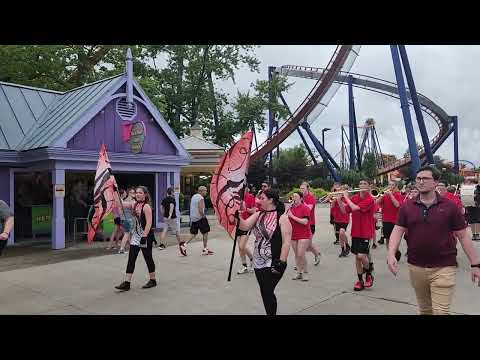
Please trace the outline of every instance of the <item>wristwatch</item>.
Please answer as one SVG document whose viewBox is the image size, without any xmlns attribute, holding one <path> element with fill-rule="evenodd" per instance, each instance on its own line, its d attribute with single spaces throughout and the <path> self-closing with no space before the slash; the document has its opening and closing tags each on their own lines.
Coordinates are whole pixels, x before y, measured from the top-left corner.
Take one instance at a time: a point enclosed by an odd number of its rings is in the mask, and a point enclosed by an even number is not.
<svg viewBox="0 0 480 360">
<path fill-rule="evenodd" d="M 478 264 L 473 264 L 472 263 L 471 268 L 480 268 L 480 263 Z"/>
</svg>

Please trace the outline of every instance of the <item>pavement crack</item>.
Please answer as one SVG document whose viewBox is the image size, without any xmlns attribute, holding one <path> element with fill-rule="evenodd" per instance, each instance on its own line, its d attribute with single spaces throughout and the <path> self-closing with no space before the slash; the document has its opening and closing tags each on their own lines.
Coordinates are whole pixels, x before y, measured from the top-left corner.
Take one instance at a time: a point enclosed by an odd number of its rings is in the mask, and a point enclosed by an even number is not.
<svg viewBox="0 0 480 360">
<path fill-rule="evenodd" d="M 294 314 L 296 314 L 300 313 L 309 309 L 332 299 L 336 297 L 345 293 L 348 293 L 348 291 L 340 291 L 329 296 L 316 303 L 306 307 L 298 311 L 294 312 Z"/>
</svg>

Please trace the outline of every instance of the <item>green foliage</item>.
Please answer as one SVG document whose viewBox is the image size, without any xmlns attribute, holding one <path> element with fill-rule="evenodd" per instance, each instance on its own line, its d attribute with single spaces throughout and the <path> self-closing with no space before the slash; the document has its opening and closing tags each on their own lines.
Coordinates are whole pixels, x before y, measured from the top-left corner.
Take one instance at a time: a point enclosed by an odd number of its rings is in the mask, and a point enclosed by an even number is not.
<svg viewBox="0 0 480 360">
<path fill-rule="evenodd" d="M 320 178 L 315 178 L 310 182 L 310 186 L 314 188 L 320 188 L 327 189 L 331 189 L 334 183 L 334 180 L 325 178 L 322 178 L 318 177 Z"/>
<path fill-rule="evenodd" d="M 276 155 L 274 156 L 273 167 L 273 174 L 276 178 L 278 183 L 284 188 L 291 188 L 299 185 L 299 183 L 305 179 L 307 174 L 307 168 L 309 164 L 308 156 L 305 147 L 303 145 L 298 145 L 292 148 L 285 149 L 281 149 L 279 158 L 277 159 Z"/>
<path fill-rule="evenodd" d="M 257 190 L 259 190 L 262 182 L 266 180 L 268 174 L 268 170 L 262 159 L 258 159 L 257 161 L 251 162 L 249 168 L 247 178 L 247 182 L 252 185 L 256 187 Z"/>
<path fill-rule="evenodd" d="M 369 154 L 365 154 L 364 159 L 362 163 L 362 171 L 368 178 L 373 179 L 377 176 L 377 166 L 376 162 L 375 155 L 371 153 L 367 153 Z"/>
<path fill-rule="evenodd" d="M 329 193 L 325 190 L 321 188 L 316 188 L 310 187 L 310 190 L 317 200 L 323 197 Z M 293 193 L 300 191 L 299 187 L 295 187 L 285 195 L 288 199 L 289 198 L 293 195 Z"/>
<path fill-rule="evenodd" d="M 340 175 L 342 179 L 342 183 L 347 184 L 354 188 L 358 187 L 359 182 L 362 178 L 366 178 L 363 172 L 359 172 L 354 170 L 347 169 L 343 169 L 339 171 L 339 175 Z"/>
</svg>

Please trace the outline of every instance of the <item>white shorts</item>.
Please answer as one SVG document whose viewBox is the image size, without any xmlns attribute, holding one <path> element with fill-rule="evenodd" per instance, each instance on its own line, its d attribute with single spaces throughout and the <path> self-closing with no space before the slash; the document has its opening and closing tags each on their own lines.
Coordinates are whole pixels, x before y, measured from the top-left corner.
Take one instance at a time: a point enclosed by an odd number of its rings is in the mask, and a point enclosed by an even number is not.
<svg viewBox="0 0 480 360">
<path fill-rule="evenodd" d="M 178 223 L 176 218 L 174 219 L 166 219 L 165 217 L 164 221 L 165 223 L 165 227 L 174 233 L 178 232 L 180 231 Z"/>
</svg>

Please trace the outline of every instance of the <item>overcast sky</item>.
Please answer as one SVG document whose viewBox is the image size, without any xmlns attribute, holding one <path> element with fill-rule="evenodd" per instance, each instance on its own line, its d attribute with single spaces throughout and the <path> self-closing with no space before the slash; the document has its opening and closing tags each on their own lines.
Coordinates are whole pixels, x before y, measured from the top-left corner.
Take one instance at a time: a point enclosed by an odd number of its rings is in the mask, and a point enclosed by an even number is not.
<svg viewBox="0 0 480 360">
<path fill-rule="evenodd" d="M 459 136 L 459 145 L 460 159 L 472 161 L 476 166 L 480 166 L 480 157 L 477 147 L 480 143 L 480 131 L 476 117 L 480 112 L 480 103 L 477 90 L 480 77 L 478 66 L 480 62 L 480 46 L 406 46 L 417 91 L 429 98 L 451 115 L 457 115 L 460 129 Z M 357 125 L 361 125 L 369 117 L 374 118 L 382 152 L 402 157 L 408 146 L 399 100 L 364 90 L 354 88 Z M 243 69 L 237 72 L 235 85 L 230 82 L 218 83 L 233 96 L 237 88 L 244 91 L 257 79 L 267 79 L 267 66 L 298 65 L 324 67 L 328 62 L 335 47 L 330 45 L 299 46 L 269 45 L 258 48 L 256 54 L 260 62 L 260 74 Z M 341 124 L 348 124 L 348 94 L 346 86 L 341 86 L 329 105 L 311 126 L 321 140 L 321 129 L 326 127 L 333 129 L 326 133 L 325 148 L 340 162 L 339 154 L 341 143 Z M 361 48 L 358 58 L 350 71 L 391 81 L 396 82 L 390 50 L 389 46 L 366 45 Z M 291 77 L 289 81 L 295 83 L 284 96 L 293 112 L 314 85 L 315 81 Z M 442 146 L 436 154 L 453 161 L 453 135 Z M 436 124 L 428 115 L 424 114 L 429 137 L 433 138 L 438 132 Z M 296 132 L 283 143 L 283 147 L 289 147 L 302 143 L 299 136 Z M 411 113 L 416 133 L 416 141 L 421 144 L 421 139 L 416 122 L 413 107 Z M 265 139 L 264 133 L 259 139 Z"/>
</svg>

